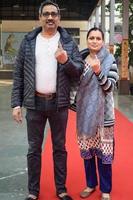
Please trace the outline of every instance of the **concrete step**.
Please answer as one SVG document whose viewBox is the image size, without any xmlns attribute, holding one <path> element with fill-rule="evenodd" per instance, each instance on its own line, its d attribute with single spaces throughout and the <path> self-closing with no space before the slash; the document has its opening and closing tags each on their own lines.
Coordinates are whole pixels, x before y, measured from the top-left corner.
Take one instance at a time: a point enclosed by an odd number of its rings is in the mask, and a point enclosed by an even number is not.
<svg viewBox="0 0 133 200">
<path fill-rule="evenodd" d="M 13 70 L 5 69 L 1 69 L 0 72 L 0 79 L 12 79 L 13 77 Z"/>
</svg>

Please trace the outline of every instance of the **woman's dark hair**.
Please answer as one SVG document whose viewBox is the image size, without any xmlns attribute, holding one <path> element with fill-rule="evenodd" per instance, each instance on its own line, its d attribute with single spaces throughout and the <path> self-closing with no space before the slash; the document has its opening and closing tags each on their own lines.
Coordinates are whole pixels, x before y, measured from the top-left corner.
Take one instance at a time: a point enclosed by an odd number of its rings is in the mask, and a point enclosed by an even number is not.
<svg viewBox="0 0 133 200">
<path fill-rule="evenodd" d="M 43 8 L 48 5 L 52 5 L 56 7 L 59 14 L 60 14 L 60 9 L 58 5 L 58 4 L 55 3 L 49 0 L 45 0 L 47 1 L 42 2 L 39 8 L 39 13 L 41 16 Z"/>
<path fill-rule="evenodd" d="M 94 27 L 90 29 L 87 34 L 86 39 L 88 39 L 89 35 L 92 31 L 97 31 L 101 32 L 103 41 L 104 39 L 104 35 L 103 31 L 99 28 L 98 27 Z"/>
</svg>

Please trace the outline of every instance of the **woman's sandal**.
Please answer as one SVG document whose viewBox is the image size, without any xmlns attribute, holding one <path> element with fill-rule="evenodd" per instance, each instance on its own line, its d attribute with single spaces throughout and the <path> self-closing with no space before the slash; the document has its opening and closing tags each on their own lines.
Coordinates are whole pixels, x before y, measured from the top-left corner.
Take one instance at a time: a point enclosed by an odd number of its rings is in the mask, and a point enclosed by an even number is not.
<svg viewBox="0 0 133 200">
<path fill-rule="evenodd" d="M 93 189 L 89 191 L 88 188 L 85 188 L 80 194 L 81 199 L 82 198 L 86 198 L 90 196 L 95 190 L 95 188 L 91 188 Z"/>
<path fill-rule="evenodd" d="M 101 198 L 101 200 L 111 200 L 111 199 L 110 195 L 106 197 L 102 195 Z"/>
<path fill-rule="evenodd" d="M 110 197 L 101 197 L 101 200 L 111 200 Z"/>
</svg>

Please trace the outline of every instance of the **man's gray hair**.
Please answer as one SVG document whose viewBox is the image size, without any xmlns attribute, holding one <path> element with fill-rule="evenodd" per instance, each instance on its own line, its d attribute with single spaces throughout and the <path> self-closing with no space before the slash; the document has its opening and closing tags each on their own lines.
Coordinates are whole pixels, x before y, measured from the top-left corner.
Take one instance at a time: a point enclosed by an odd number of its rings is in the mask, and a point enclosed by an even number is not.
<svg viewBox="0 0 133 200">
<path fill-rule="evenodd" d="M 47 1 L 42 2 L 39 8 L 39 15 L 43 14 L 42 13 L 43 7 L 48 5 L 52 5 L 56 7 L 59 14 L 60 14 L 60 9 L 58 5 L 58 4 L 55 3 L 49 0 L 45 0 Z"/>
</svg>

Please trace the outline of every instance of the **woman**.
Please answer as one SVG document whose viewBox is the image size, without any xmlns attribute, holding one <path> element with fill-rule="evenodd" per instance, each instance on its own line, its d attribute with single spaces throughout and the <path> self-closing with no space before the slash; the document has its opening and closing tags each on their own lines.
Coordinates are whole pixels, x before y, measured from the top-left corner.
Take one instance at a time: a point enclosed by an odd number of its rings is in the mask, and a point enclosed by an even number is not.
<svg viewBox="0 0 133 200">
<path fill-rule="evenodd" d="M 84 72 L 81 78 L 81 82 L 79 88 L 77 96 L 77 125 L 78 143 L 80 148 L 81 156 L 84 160 L 85 171 L 87 187 L 80 193 L 80 198 L 86 198 L 95 191 L 97 184 L 98 184 L 96 170 L 96 157 L 99 175 L 100 189 L 102 194 L 101 196 L 101 200 L 110 200 L 110 194 L 112 187 L 112 163 L 114 155 L 114 121 L 115 119 L 114 114 L 114 110 L 113 91 L 115 86 L 118 79 L 117 68 L 114 57 L 108 51 L 104 46 L 104 35 L 101 29 L 94 27 L 88 31 L 87 36 L 87 46 L 89 47 L 81 52 L 83 58 L 85 62 Z"/>
</svg>

